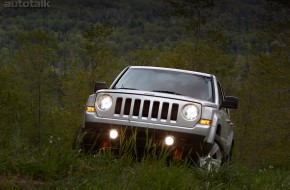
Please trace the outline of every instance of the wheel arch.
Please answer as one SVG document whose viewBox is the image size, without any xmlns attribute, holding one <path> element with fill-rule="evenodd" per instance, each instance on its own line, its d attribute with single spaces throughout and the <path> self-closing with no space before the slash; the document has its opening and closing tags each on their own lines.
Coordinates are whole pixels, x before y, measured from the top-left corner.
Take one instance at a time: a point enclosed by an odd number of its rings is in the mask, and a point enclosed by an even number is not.
<svg viewBox="0 0 290 190">
<path fill-rule="evenodd" d="M 220 116 L 218 113 L 215 113 L 212 118 L 212 123 L 207 140 L 208 143 L 213 143 L 216 135 L 219 135 L 220 137 L 222 130 L 222 128 Z"/>
</svg>

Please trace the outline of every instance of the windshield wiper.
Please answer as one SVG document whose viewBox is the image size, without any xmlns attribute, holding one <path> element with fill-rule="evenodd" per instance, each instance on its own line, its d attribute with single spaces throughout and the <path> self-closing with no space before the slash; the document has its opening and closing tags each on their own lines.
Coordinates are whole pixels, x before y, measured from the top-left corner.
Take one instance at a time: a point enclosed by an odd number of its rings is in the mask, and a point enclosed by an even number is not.
<svg viewBox="0 0 290 190">
<path fill-rule="evenodd" d="M 161 90 L 154 90 L 151 92 L 157 92 L 166 93 L 170 94 L 181 95 L 181 94 L 175 92 L 169 91 L 167 91 L 163 90 L 165 91 Z"/>
<path fill-rule="evenodd" d="M 119 88 L 114 88 L 116 89 L 120 89 L 133 90 L 138 90 L 140 89 L 130 88 L 123 87 Z"/>
</svg>

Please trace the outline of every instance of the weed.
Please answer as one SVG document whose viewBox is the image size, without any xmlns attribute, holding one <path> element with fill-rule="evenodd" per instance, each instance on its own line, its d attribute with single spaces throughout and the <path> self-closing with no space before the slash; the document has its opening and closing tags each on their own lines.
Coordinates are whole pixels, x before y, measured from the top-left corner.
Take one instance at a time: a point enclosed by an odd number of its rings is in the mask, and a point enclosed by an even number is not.
<svg viewBox="0 0 290 190">
<path fill-rule="evenodd" d="M 172 149 L 164 148 L 159 144 L 155 144 L 149 137 L 146 141 L 146 147 L 141 154 L 137 151 L 135 133 L 129 138 L 123 138 L 121 147 L 119 151 L 98 152 L 94 154 L 83 154 L 76 150 L 72 150 L 72 139 L 68 136 L 72 134 L 55 131 L 49 131 L 43 134 L 42 139 L 40 144 L 35 144 L 31 141 L 27 140 L 27 133 L 21 130 L 11 128 L 11 131 L 7 130 L 0 134 L 0 138 L 2 143 L 0 151 L 0 189 L 114 189 L 204 189 L 290 189 L 290 172 L 286 170 L 277 169 L 270 166 L 264 169 L 252 169 L 240 167 L 236 165 L 229 167 L 222 167 L 218 169 L 207 170 L 193 165 L 186 161 L 168 160 L 169 154 Z M 141 159 L 137 159 L 140 155 Z"/>
</svg>

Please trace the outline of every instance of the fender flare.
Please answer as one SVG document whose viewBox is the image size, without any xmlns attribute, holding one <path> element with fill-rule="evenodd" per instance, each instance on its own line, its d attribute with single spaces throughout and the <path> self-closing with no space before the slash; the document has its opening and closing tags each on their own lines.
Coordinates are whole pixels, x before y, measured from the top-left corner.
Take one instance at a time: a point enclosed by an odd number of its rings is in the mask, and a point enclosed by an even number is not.
<svg viewBox="0 0 290 190">
<path fill-rule="evenodd" d="M 210 128 L 207 140 L 207 144 L 208 143 L 212 144 L 214 141 L 217 129 L 219 123 L 218 122 L 219 119 L 217 114 L 214 114 L 212 120 L 212 124 Z"/>
</svg>

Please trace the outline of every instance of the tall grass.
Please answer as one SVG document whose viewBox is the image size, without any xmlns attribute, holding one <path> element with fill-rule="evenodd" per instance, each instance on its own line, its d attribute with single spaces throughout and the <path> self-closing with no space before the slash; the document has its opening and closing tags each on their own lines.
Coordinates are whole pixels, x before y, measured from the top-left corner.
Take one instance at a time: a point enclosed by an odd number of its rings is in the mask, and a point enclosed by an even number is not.
<svg viewBox="0 0 290 190">
<path fill-rule="evenodd" d="M 220 168 L 219 170 L 205 170 L 191 164 L 170 162 L 166 159 L 168 153 L 165 149 L 163 153 L 158 152 L 157 147 L 149 138 L 147 142 L 149 148 L 145 151 L 145 155 L 138 162 L 134 157 L 133 139 L 125 142 L 120 155 L 116 157 L 115 155 L 110 153 L 82 154 L 77 150 L 72 150 L 72 139 L 73 133 L 61 132 L 56 130 L 44 133 L 43 138 L 39 144 L 35 144 L 28 140 L 30 135 L 18 128 L 4 130 L 2 127 L 0 136 L 1 140 L 0 159 L 0 189 L 98 189 L 185 189 L 272 189 L 290 189 L 290 172 L 270 167 L 257 169 L 245 168 L 236 166 Z"/>
</svg>

